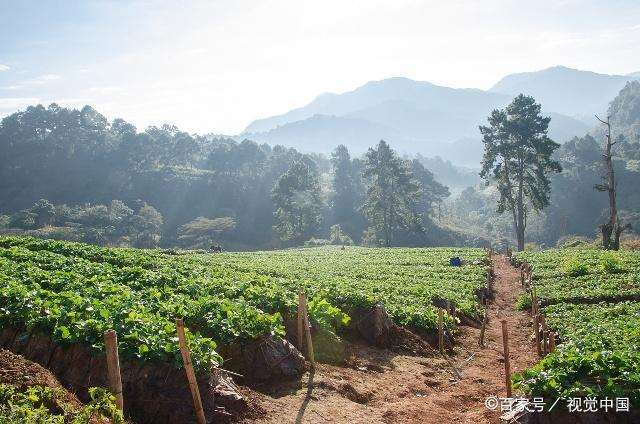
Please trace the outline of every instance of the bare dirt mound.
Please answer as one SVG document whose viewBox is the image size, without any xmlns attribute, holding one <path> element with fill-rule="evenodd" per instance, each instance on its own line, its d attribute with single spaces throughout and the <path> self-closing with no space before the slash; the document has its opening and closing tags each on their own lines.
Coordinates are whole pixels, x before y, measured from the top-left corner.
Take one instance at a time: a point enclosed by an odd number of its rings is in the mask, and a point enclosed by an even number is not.
<svg viewBox="0 0 640 424">
<path fill-rule="evenodd" d="M 516 372 L 534 364 L 537 360 L 532 350 L 533 345 L 529 338 L 531 323 L 528 315 L 514 310 L 517 297 L 522 291 L 517 270 L 502 256 L 494 256 L 493 263 L 495 278 L 493 286 L 495 297 L 489 305 L 489 320 L 486 331 L 484 348 L 478 347 L 479 329 L 464 326 L 457 337 L 453 356 L 444 358 L 435 353 L 428 356 L 409 356 L 364 345 L 350 345 L 350 356 L 347 366 L 318 365 L 315 371 L 304 375 L 301 382 L 293 382 L 271 385 L 253 393 L 252 400 L 260 412 L 243 422 L 280 423 L 494 423 L 500 422 L 498 412 L 488 410 L 483 403 L 490 395 L 505 396 L 501 327 L 501 320 L 507 320 L 509 328 L 510 354 L 512 371 Z"/>
</svg>

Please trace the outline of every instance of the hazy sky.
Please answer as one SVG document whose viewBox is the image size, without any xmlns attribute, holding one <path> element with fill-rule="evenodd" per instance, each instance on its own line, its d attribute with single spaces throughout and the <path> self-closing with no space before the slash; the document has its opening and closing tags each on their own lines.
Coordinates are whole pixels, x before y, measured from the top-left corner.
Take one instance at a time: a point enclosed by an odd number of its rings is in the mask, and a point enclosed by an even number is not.
<svg viewBox="0 0 640 424">
<path fill-rule="evenodd" d="M 517 1 L 488 0 L 462 1 L 369 0 L 275 1 L 266 0 L 154 1 L 0 1 L 0 115 L 6 115 L 30 104 L 55 102 L 76 107 L 89 103 L 110 118 L 121 117 L 143 128 L 151 124 L 172 123 L 191 132 L 239 133 L 253 119 L 281 113 L 309 102 L 321 92 L 346 92 L 370 80 L 402 76 L 448 86 L 488 88 L 508 73 L 536 70 L 559 64 L 598 72 L 623 74 L 640 71 L 640 1 L 593 0 Z"/>
</svg>

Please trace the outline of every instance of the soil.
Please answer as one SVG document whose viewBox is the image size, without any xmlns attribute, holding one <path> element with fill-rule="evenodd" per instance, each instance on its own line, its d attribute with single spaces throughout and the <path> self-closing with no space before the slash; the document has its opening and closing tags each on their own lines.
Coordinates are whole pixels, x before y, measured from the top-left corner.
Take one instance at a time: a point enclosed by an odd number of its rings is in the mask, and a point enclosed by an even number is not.
<svg viewBox="0 0 640 424">
<path fill-rule="evenodd" d="M 363 344 L 349 343 L 350 355 L 345 367 L 317 363 L 316 370 L 305 374 L 301 381 L 277 383 L 247 391 L 252 412 L 242 421 L 256 423 L 473 423 L 500 423 L 499 413 L 486 408 L 484 402 L 488 396 L 506 396 L 505 385 L 501 319 L 508 322 L 510 359 L 512 372 L 520 371 L 538 362 L 531 337 L 531 320 L 528 314 L 515 310 L 516 299 L 523 290 L 519 282 L 519 273 L 504 256 L 493 256 L 494 277 L 494 298 L 488 306 L 489 319 L 486 330 L 484 349 L 478 345 L 480 329 L 462 326 L 456 340 L 454 351 L 444 358 L 435 351 L 410 354 L 380 349 Z"/>
<path fill-rule="evenodd" d="M 0 349 L 0 383 L 11 385 L 21 389 L 33 386 L 42 386 L 49 387 L 53 389 L 59 389 L 63 394 L 65 402 L 79 408 L 83 406 L 76 396 L 64 388 L 57 379 L 50 371 L 36 363 L 28 360 L 21 356 L 4 349 Z"/>
</svg>

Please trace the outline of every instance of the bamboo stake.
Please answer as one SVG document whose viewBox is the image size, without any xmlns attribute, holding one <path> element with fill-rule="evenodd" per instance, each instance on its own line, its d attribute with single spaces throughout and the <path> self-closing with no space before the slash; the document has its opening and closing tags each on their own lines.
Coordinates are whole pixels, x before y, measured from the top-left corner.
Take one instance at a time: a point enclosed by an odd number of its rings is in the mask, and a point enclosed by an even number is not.
<svg viewBox="0 0 640 424">
<path fill-rule="evenodd" d="M 184 328 L 184 324 L 182 319 L 176 319 L 177 335 L 178 333 L 179 344 L 188 381 L 193 400 L 196 417 L 198 424 L 206 424 L 206 420 L 201 400 L 200 393 L 187 344 Z"/>
<path fill-rule="evenodd" d="M 541 313 L 540 317 L 542 325 L 542 331 L 543 349 L 543 353 L 545 356 L 549 353 L 547 335 L 548 337 L 548 331 L 545 318 L 544 317 Z"/>
<path fill-rule="evenodd" d="M 438 334 L 439 346 L 439 350 L 441 354 L 444 354 L 444 340 L 443 319 L 443 311 L 442 309 L 438 309 Z"/>
<path fill-rule="evenodd" d="M 507 397 L 512 397 L 511 374 L 510 366 L 509 349 L 508 342 L 507 321 L 502 319 L 502 331 L 504 351 L 505 375 L 505 381 L 506 387 Z"/>
<path fill-rule="evenodd" d="M 304 299 L 304 292 L 299 292 L 298 300 L 297 323 L 297 331 L 298 349 L 303 352 L 304 343 L 303 339 L 304 313 L 303 309 L 304 305 L 303 306 Z"/>
<path fill-rule="evenodd" d="M 549 352 L 552 353 L 554 352 L 556 347 L 555 336 L 555 332 L 551 331 L 549 333 Z"/>
<path fill-rule="evenodd" d="M 485 308 L 485 312 L 484 315 L 480 334 L 479 345 L 484 348 L 484 339 L 487 321 L 488 319 L 488 308 Z"/>
<path fill-rule="evenodd" d="M 120 411 L 123 411 L 123 394 L 120 369 L 118 349 L 117 335 L 114 330 L 109 330 L 104 333 L 104 342 L 105 342 L 109 384 L 110 388 L 116 399 L 116 405 Z"/>
<path fill-rule="evenodd" d="M 308 360 L 310 361 L 312 369 L 315 369 L 315 362 L 313 345 L 311 335 L 310 329 L 310 325 L 307 306 L 306 297 L 303 292 L 302 298 L 304 323 L 304 326 L 306 335 L 306 339 Z"/>
<path fill-rule="evenodd" d="M 541 344 L 540 335 L 540 324 L 539 315 L 536 314 L 534 317 L 534 331 L 536 344 L 536 348 L 538 356 L 542 356 Z"/>
</svg>

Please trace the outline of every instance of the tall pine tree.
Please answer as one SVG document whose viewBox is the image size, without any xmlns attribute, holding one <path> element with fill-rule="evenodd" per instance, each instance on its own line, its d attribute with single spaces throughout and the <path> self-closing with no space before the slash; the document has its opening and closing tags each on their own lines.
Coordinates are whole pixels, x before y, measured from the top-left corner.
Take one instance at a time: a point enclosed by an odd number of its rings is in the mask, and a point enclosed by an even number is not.
<svg viewBox="0 0 640 424">
<path fill-rule="evenodd" d="M 362 208 L 364 213 L 372 227 L 381 238 L 384 246 L 391 246 L 396 231 L 400 229 L 422 231 L 422 226 L 417 213 L 417 205 L 420 198 L 420 184 L 413 178 L 407 163 L 400 158 L 389 146 L 385 141 L 381 140 L 376 148 L 370 148 L 366 154 L 363 175 L 367 180 L 368 184 L 365 201 Z"/>
<path fill-rule="evenodd" d="M 552 154 L 560 146 L 547 136 L 550 118 L 541 116 L 541 105 L 535 102 L 534 98 L 520 94 L 503 110 L 494 110 L 488 118 L 489 126 L 480 126 L 480 131 L 483 137 L 484 153 L 480 175 L 488 184 L 495 183 L 500 195 L 498 202 L 498 213 L 511 212 L 519 251 L 524 250 L 525 232 L 530 204 L 535 211 L 540 211 L 549 204 L 550 188 L 549 172 L 561 172 L 560 163 L 552 159 Z"/>
</svg>

